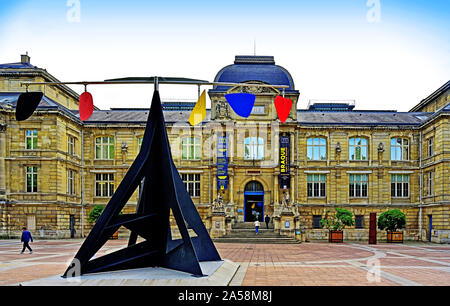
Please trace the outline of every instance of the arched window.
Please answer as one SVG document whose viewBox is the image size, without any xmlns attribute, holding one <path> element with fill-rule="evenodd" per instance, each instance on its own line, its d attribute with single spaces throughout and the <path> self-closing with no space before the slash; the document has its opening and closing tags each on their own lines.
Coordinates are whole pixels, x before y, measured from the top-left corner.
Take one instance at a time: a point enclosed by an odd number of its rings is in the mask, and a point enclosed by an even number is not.
<svg viewBox="0 0 450 306">
<path fill-rule="evenodd" d="M 349 139 L 349 159 L 352 160 L 368 160 L 368 142 L 366 138 L 357 137 L 353 137 Z"/>
<path fill-rule="evenodd" d="M 264 159 L 264 139 L 261 137 L 250 136 L 252 137 L 246 137 L 244 142 L 245 150 L 244 155 L 244 159 L 249 160 L 260 160 Z"/>
<path fill-rule="evenodd" d="M 326 160 L 326 139 L 322 137 L 313 137 L 307 139 L 307 159 L 310 160 Z"/>
<path fill-rule="evenodd" d="M 405 138 L 392 138 L 391 141 L 391 160 L 409 160 L 409 140 Z"/>
<path fill-rule="evenodd" d="M 257 192 L 264 191 L 262 184 L 256 181 L 252 181 L 248 183 L 247 183 L 244 191 L 249 192 Z"/>
</svg>

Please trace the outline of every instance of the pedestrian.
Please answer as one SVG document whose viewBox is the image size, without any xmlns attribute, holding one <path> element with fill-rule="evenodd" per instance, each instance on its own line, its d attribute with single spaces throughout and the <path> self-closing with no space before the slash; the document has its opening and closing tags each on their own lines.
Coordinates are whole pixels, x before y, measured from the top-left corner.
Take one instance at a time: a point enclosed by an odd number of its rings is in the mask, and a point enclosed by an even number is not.
<svg viewBox="0 0 450 306">
<path fill-rule="evenodd" d="M 31 233 L 26 229 L 28 228 L 24 227 L 22 229 L 23 233 L 22 231 L 21 241 L 23 242 L 23 248 L 21 252 L 22 255 L 27 247 L 32 255 L 33 252 L 30 246 L 29 245 L 29 241 L 33 242 L 33 239 Z"/>
<path fill-rule="evenodd" d="M 256 234 L 258 234 L 258 232 L 260 224 L 259 220 L 257 220 L 254 222 Z"/>
<path fill-rule="evenodd" d="M 267 215 L 266 215 L 264 220 L 266 224 L 266 228 L 269 229 L 269 227 L 270 217 Z"/>
</svg>

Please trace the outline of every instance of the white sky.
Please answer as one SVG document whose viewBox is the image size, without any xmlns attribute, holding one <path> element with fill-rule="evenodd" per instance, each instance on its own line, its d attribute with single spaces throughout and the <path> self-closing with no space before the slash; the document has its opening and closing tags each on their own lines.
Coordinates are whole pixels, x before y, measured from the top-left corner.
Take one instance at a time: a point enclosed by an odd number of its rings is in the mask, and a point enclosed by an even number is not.
<svg viewBox="0 0 450 306">
<path fill-rule="evenodd" d="M 195 78 L 211 81 L 222 67 L 233 63 L 235 55 L 251 55 L 256 41 L 256 55 L 273 55 L 277 64 L 289 70 L 300 93 L 298 108 L 305 108 L 310 99 L 356 100 L 356 109 L 383 109 L 407 111 L 449 80 L 450 62 L 448 22 L 431 21 L 433 16 L 428 16 L 399 14 L 383 0 L 381 8 L 381 22 L 369 23 L 366 17 L 367 9 L 363 0 L 356 11 L 346 13 L 320 10 L 302 14 L 301 4 L 296 12 L 276 13 L 269 19 L 264 12 L 247 20 L 241 14 L 228 21 L 223 15 L 213 15 L 212 9 L 203 8 L 205 15 L 196 14 L 171 16 L 169 10 L 144 16 L 116 12 L 114 5 L 99 13 L 88 1 L 81 1 L 80 23 L 68 23 L 66 16 L 68 8 L 63 5 L 53 10 L 30 6 L 16 8 L 0 26 L 0 63 L 17 62 L 22 54 L 28 51 L 33 65 L 44 68 L 61 81 L 103 80 L 110 78 L 137 76 L 173 76 Z M 149 107 L 153 86 L 93 86 L 88 89 L 94 95 L 94 103 L 103 110 L 113 107 Z M 185 99 L 196 101 L 197 87 L 165 85 L 160 88 L 162 99 Z M 74 90 L 81 93 L 83 88 L 73 86 Z"/>
</svg>

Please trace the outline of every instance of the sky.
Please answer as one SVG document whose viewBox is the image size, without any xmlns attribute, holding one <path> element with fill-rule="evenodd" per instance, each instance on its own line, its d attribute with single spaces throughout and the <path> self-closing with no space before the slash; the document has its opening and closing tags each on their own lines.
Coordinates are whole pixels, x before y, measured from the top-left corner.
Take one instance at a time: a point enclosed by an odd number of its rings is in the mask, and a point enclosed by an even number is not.
<svg viewBox="0 0 450 306">
<path fill-rule="evenodd" d="M 354 0 L 330 1 L 326 0 L 304 1 L 299 0 L 255 1 L 186 1 L 38 0 L 1 0 L 0 5 L 0 63 L 18 62 L 22 53 L 29 52 L 32 64 L 45 69 L 61 81 L 97 81 L 112 78 L 138 76 L 168 76 L 193 78 L 212 81 L 221 68 L 233 63 L 235 55 L 272 55 L 277 63 L 289 71 L 300 94 L 298 108 L 306 108 L 309 100 L 355 100 L 357 109 L 370 109 L 407 111 L 450 79 L 450 1 Z M 117 107 L 149 107 L 153 85 L 125 85 L 121 86 L 91 86 L 87 89 L 93 94 L 95 105 L 102 109 Z M 196 101 L 197 87 L 184 85 L 161 85 L 160 92 L 163 101 Z M 83 90 L 81 86 L 70 86 L 80 94 Z"/>
</svg>

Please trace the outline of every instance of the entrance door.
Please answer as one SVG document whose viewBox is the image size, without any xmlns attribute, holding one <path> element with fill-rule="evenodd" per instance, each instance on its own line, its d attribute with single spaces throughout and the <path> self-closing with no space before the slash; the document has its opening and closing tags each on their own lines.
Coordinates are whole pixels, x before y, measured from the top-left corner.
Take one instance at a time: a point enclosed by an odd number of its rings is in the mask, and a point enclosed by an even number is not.
<svg viewBox="0 0 450 306">
<path fill-rule="evenodd" d="M 252 181 L 247 184 L 245 188 L 244 195 L 244 222 L 252 222 L 256 220 L 263 222 L 264 218 L 264 192 L 263 187 L 260 183 L 256 181 Z"/>
<path fill-rule="evenodd" d="M 429 226 L 428 241 L 430 241 L 431 243 L 432 231 L 433 227 L 432 222 L 432 215 L 428 215 L 429 222 Z"/>
<path fill-rule="evenodd" d="M 73 238 L 75 237 L 75 219 L 74 215 L 70 215 L 70 237 Z"/>
</svg>

